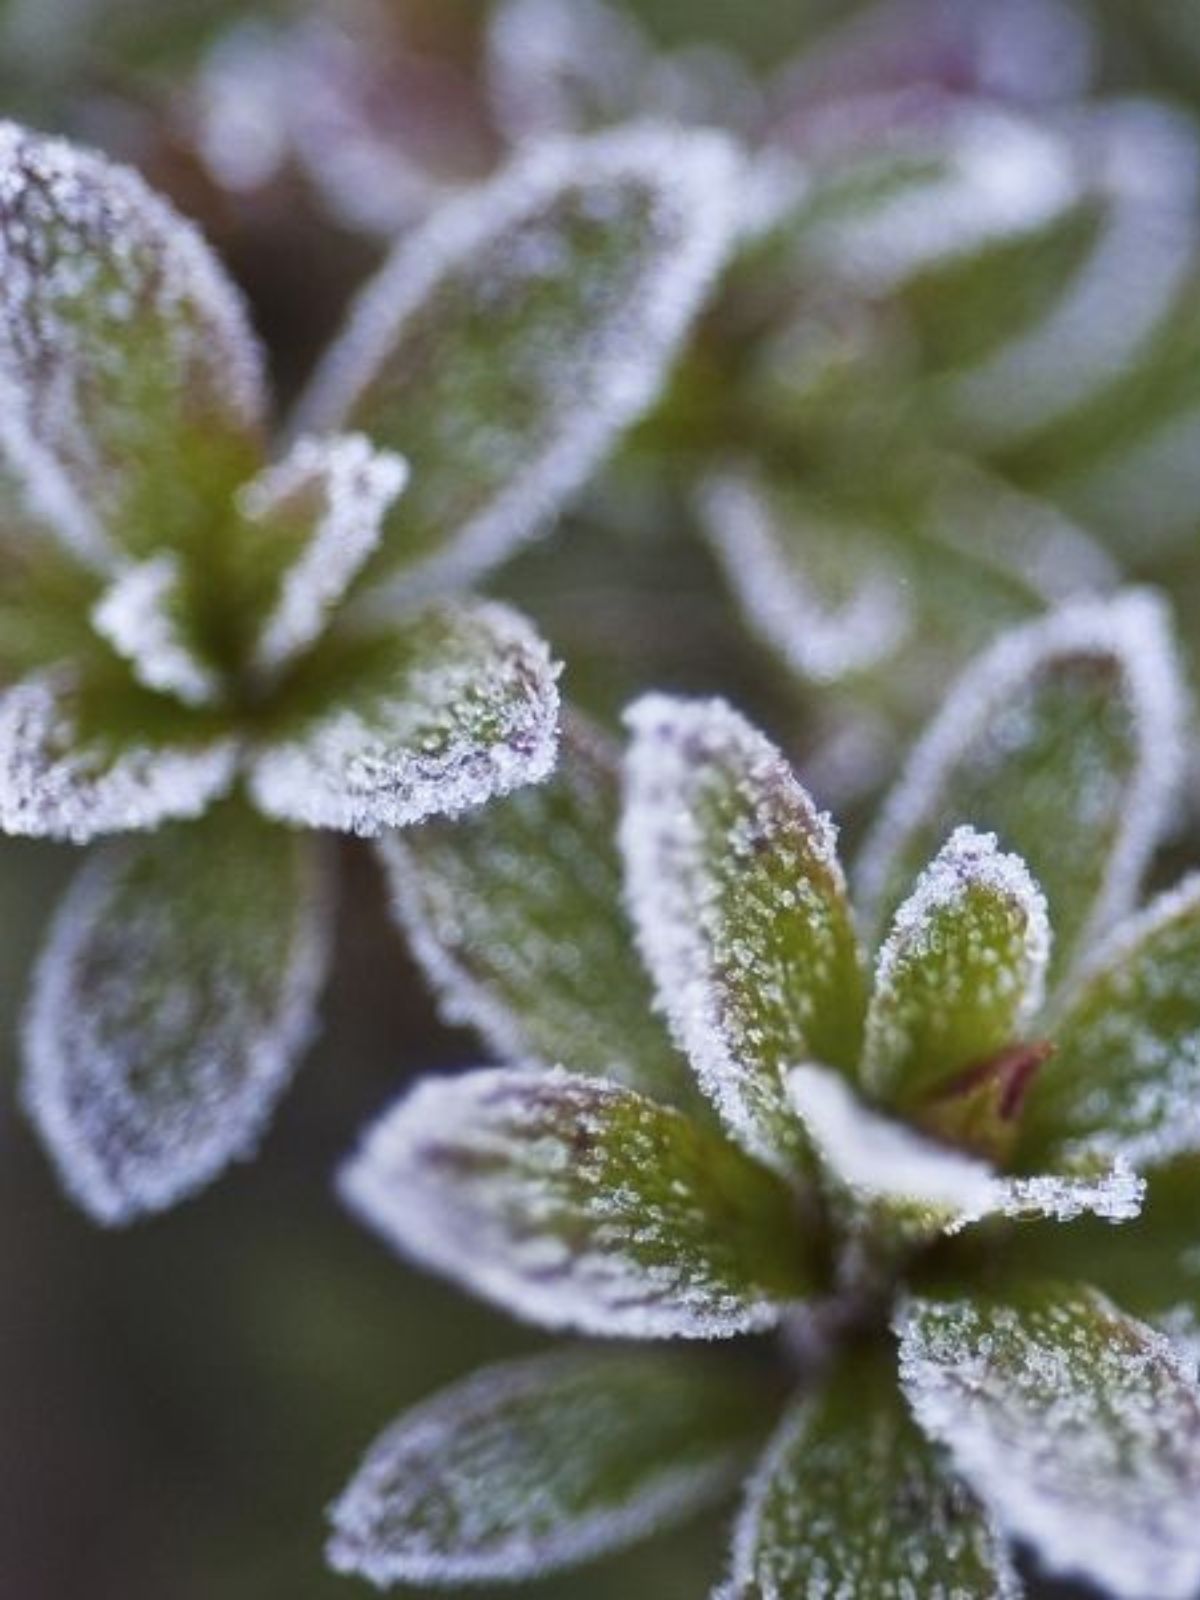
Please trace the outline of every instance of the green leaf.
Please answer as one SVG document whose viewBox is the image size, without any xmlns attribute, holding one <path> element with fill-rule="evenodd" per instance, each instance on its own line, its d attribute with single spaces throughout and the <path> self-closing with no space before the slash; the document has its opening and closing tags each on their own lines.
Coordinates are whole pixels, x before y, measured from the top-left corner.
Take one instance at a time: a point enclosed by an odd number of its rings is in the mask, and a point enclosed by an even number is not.
<svg viewBox="0 0 1200 1600">
<path fill-rule="evenodd" d="M 546 1326 L 628 1338 L 725 1337 L 773 1326 L 788 1303 L 810 1292 L 816 1284 L 814 1256 L 787 1188 L 729 1143 L 684 1115 L 616 1085 L 560 1071 L 497 1069 L 423 1083 L 377 1124 L 341 1176 L 344 1196 L 398 1250 L 523 1317 Z"/>
<path fill-rule="evenodd" d="M 283 687 L 251 761 L 248 781 L 253 799 L 267 815 L 289 823 L 372 834 L 438 814 L 455 814 L 546 776 L 555 756 L 558 711 L 557 672 L 534 628 L 512 609 L 493 603 L 444 601 L 367 630 L 330 635 L 300 663 Z"/>
<path fill-rule="evenodd" d="M 116 663 L 92 661 L 78 672 L 63 668 L 28 677 L 0 694 L 0 830 L 10 834 L 70 840 L 79 843 L 102 834 L 156 827 L 163 820 L 196 817 L 233 784 L 239 749 L 227 726 L 137 686 Z"/>
<path fill-rule="evenodd" d="M 391 885 L 393 909 L 449 1020 L 474 1027 L 498 1056 L 511 1063 L 558 1065 L 586 1074 L 613 1078 L 658 1098 L 686 1101 L 693 1092 L 692 1080 L 653 1009 L 650 985 L 637 956 L 622 905 L 621 869 L 616 844 L 618 805 L 615 755 L 598 733 L 574 718 L 566 724 L 557 768 L 550 778 L 449 824 L 434 823 L 381 837 L 379 848 Z"/>
<path fill-rule="evenodd" d="M 259 356 L 235 291 L 195 230 L 148 190 L 135 173 L 61 142 L 4 123 L 0 128 L 0 267 L 5 285 L 5 312 L 0 324 L 0 455 L 26 487 L 31 506 L 79 553 L 103 566 L 118 552 L 141 558 L 165 546 L 199 554 L 209 546 L 216 526 L 230 517 L 229 494 L 260 461 L 264 400 Z"/>
<path fill-rule="evenodd" d="M 953 833 L 899 909 L 878 960 L 867 1020 L 861 1078 L 873 1097 L 911 1111 L 969 1069 L 978 1068 L 1015 1043 L 1040 1010 L 1051 941 L 1044 898 L 1019 857 L 1001 853 L 994 838 L 962 826 Z M 985 1140 L 982 1154 L 995 1153 Z"/>
<path fill-rule="evenodd" d="M 800 1399 L 784 1422 L 751 1483 L 736 1532 L 731 1574 L 717 1600 L 815 1600 L 834 1593 L 858 1597 L 919 1596 L 921 1600 L 1011 1600 L 1020 1594 L 1018 1580 L 994 1527 L 965 1489 L 944 1471 L 934 1451 L 914 1426 L 903 1403 L 890 1353 L 872 1346 L 846 1354 L 817 1392 Z"/>
<path fill-rule="evenodd" d="M 861 961 L 830 820 L 818 812 L 779 752 L 722 701 L 688 702 L 650 695 L 627 713 L 634 736 L 627 763 L 627 800 L 621 829 L 632 912 L 661 1006 L 710 1099 L 732 1133 L 750 1152 L 782 1171 L 793 1173 L 808 1160 L 803 1135 L 785 1097 L 783 1072 L 812 1058 L 853 1072 L 859 1055 L 864 1000 Z"/>
<path fill-rule="evenodd" d="M 1144 868 L 1158 841 L 1172 804 L 1181 764 L 1182 686 L 1164 610 L 1148 592 L 1129 592 L 1109 602 L 1076 602 L 1035 623 L 1006 634 L 968 669 L 917 746 L 862 855 L 859 880 L 867 915 L 878 927 L 903 896 L 911 879 L 954 826 L 965 823 L 996 833 L 1002 848 L 1019 853 L 1046 894 L 1056 941 L 1051 975 L 1058 977 L 1133 904 Z"/>
<path fill-rule="evenodd" d="M 1056 1051 L 1032 1086 L 1022 1124 L 1020 1155 L 1027 1164 L 1122 1157 L 1143 1168 L 1200 1147 L 1200 878 L 1192 877 L 1131 919 L 1096 953 L 1065 1002 L 1054 1031 Z"/>
<path fill-rule="evenodd" d="M 25 1032 L 24 1101 L 71 1194 L 98 1221 L 115 1225 L 170 1206 L 210 1182 L 229 1162 L 250 1153 L 288 1081 L 309 1033 L 325 961 L 326 902 L 314 841 L 266 824 L 243 806 L 229 804 L 198 822 L 103 847 L 79 876 L 56 917 L 37 971 Z"/>
<path fill-rule="evenodd" d="M 386 544 L 369 572 L 376 581 L 400 571 L 424 585 L 473 577 L 539 530 L 594 469 L 616 438 L 649 405 L 731 239 L 735 223 L 733 154 L 723 137 L 707 132 L 635 128 L 583 140 L 546 142 L 488 185 L 444 208 L 404 241 L 364 295 L 301 408 L 302 425 L 318 433 L 353 426 L 406 456 L 414 470 L 412 486 L 389 523 Z"/>
<path fill-rule="evenodd" d="M 1087 1578 L 1122 1600 L 1190 1600 L 1200 1582 L 1200 1396 L 1192 1365 L 1179 1357 L 1166 1340 L 1088 1288 L 1042 1285 L 999 1298 L 914 1299 L 900 1317 L 902 1383 L 918 1422 L 1011 1535 L 1030 1543 L 1048 1570 Z"/>
<path fill-rule="evenodd" d="M 339 1571 L 359 1574 L 378 1584 L 452 1584 L 525 1579 L 573 1566 L 702 1510 L 732 1488 L 751 1448 L 765 1432 L 770 1415 L 764 1386 L 733 1363 L 682 1352 L 601 1352 L 586 1350 L 522 1360 L 482 1371 L 403 1416 L 376 1440 L 333 1511 L 329 1561 Z"/>
</svg>

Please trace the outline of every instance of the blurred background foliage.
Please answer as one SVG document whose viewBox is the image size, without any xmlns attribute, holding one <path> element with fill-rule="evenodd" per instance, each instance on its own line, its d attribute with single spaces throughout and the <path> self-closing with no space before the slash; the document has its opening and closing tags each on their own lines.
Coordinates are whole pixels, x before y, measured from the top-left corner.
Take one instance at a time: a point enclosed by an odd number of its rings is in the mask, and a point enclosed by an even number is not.
<svg viewBox="0 0 1200 1600">
<path fill-rule="evenodd" d="M 94 144 L 136 165 L 204 228 L 247 292 L 283 393 L 292 394 L 388 239 L 537 132 L 648 114 L 724 123 L 783 163 L 780 187 L 763 186 L 777 220 L 738 261 L 686 353 L 673 388 L 547 543 L 531 548 L 492 585 L 534 614 L 568 664 L 567 692 L 606 718 L 647 684 L 729 695 L 790 747 L 819 797 L 856 826 L 955 663 L 996 629 L 1073 589 L 1146 578 L 1168 589 L 1190 651 L 1200 580 L 1200 72 L 1200 9 L 1176 0 L 903 0 L 863 7 L 816 0 L 633 0 L 604 12 L 583 1 L 492 7 L 479 0 L 328 0 L 248 6 L 205 0 L 5 0 L 0 6 L 0 104 L 4 113 Z M 417 1071 L 458 1069 L 474 1059 L 467 1037 L 441 1026 L 393 929 L 368 852 L 350 844 L 328 1025 L 255 1164 L 180 1211 L 117 1236 L 98 1233 L 61 1198 L 8 1092 L 0 1118 L 0 1223 L 10 1280 L 0 1317 L 0 1593 L 35 1600 L 321 1600 L 355 1590 L 322 1570 L 323 1509 L 383 1419 L 483 1361 L 535 1347 L 537 1337 L 394 1262 L 339 1209 L 329 1179 L 361 1128 Z M 984 113 L 973 150 L 1001 154 L 1014 126 L 1066 165 L 1061 197 L 1014 228 L 1007 213 L 969 249 L 932 250 L 881 273 L 881 249 L 840 224 L 905 170 L 955 157 L 964 121 Z M 718 1569 L 725 1530 L 714 1522 L 535 1590 L 578 1600 L 701 1596 Z M 5 843 L 0 849 L 7 1077 L 30 959 L 73 858 L 63 850 Z M 746 548 L 767 545 L 783 600 L 808 606 L 793 624 L 747 625 Z M 797 159 L 814 175 L 798 209 L 788 207 L 787 174 Z M 1195 827 L 1185 818 L 1167 874 L 1195 859 Z M 983 208 L 974 167 L 959 205 L 967 228 Z M 1025 366 L 996 366 L 1032 329 Z M 1065 345 L 1045 342 L 1066 306 Z M 892 613 L 870 586 L 888 573 Z"/>
</svg>

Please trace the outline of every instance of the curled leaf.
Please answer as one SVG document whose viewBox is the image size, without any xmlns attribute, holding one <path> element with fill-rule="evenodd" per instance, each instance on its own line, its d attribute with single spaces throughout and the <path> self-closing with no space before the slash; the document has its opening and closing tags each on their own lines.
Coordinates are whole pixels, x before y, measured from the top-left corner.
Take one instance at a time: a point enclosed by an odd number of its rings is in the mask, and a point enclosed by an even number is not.
<svg viewBox="0 0 1200 1600">
<path fill-rule="evenodd" d="M 71 1194 L 97 1221 L 121 1225 L 187 1197 L 252 1148 L 290 1076 L 310 1030 L 325 962 L 326 903 L 313 841 L 269 825 L 241 806 L 227 805 L 199 822 L 104 846 L 82 871 L 57 914 L 37 971 L 25 1028 L 24 1101 Z"/>
<path fill-rule="evenodd" d="M 342 1172 L 342 1192 L 354 1209 L 400 1251 L 529 1320 L 551 1327 L 633 1338 L 717 1338 L 772 1326 L 787 1303 L 809 1292 L 816 1283 L 812 1257 L 788 1190 L 729 1143 L 677 1112 L 615 1085 L 559 1071 L 494 1069 L 422 1084 L 370 1130 L 362 1148 Z"/>
</svg>

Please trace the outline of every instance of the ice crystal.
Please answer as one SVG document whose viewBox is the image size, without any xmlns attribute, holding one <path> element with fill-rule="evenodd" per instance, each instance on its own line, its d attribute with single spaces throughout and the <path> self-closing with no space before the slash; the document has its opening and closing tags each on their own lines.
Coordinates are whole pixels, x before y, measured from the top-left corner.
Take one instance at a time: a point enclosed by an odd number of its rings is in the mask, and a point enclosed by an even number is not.
<svg viewBox="0 0 1200 1600">
<path fill-rule="evenodd" d="M 421 820 L 434 813 L 452 815 L 549 773 L 556 751 L 558 696 L 548 650 L 522 616 L 499 604 L 441 602 L 396 622 L 388 632 L 358 642 L 365 656 L 352 692 L 300 716 L 297 730 L 265 743 L 252 758 L 247 781 L 256 803 L 267 815 L 285 821 L 370 835 Z"/>
</svg>

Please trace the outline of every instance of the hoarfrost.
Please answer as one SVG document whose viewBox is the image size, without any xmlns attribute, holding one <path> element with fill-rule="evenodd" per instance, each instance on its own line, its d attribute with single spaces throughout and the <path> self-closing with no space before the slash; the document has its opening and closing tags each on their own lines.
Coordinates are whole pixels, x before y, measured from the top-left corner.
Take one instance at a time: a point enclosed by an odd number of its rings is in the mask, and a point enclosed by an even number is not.
<svg viewBox="0 0 1200 1600">
<path fill-rule="evenodd" d="M 190 646 L 173 611 L 180 606 L 181 576 L 178 559 L 168 551 L 125 568 L 113 581 L 92 609 L 91 620 L 96 631 L 130 664 L 136 680 L 148 688 L 172 695 L 188 706 L 210 705 L 221 698 L 221 676 L 203 662 Z"/>
<path fill-rule="evenodd" d="M 398 578 L 406 593 L 469 580 L 537 532 L 593 470 L 616 437 L 654 399 L 673 354 L 732 241 L 737 222 L 736 163 L 729 141 L 716 134 L 642 125 L 584 140 L 547 141 L 481 189 L 445 206 L 403 242 L 362 297 L 299 407 L 300 426 L 319 433 L 358 420 L 377 439 L 390 434 L 372 415 L 378 389 L 384 415 L 402 414 L 397 445 L 410 457 L 415 475 L 397 560 L 418 561 Z M 521 403 L 481 415 L 464 367 L 441 406 L 434 431 L 421 419 L 429 452 L 414 437 L 429 398 L 403 389 L 422 371 L 404 352 L 421 338 L 422 318 L 450 314 L 456 344 L 474 324 L 500 326 L 513 350 L 503 375 Z M 550 324 L 509 327 L 513 305 L 573 270 L 577 289 L 587 288 L 586 302 L 559 307 Z M 617 228 L 623 217 L 637 232 L 613 262 L 611 238 L 589 274 L 575 258 L 569 228 Z M 413 518 L 434 544 L 427 551 L 412 547 Z M 405 405 L 414 421 L 412 431 L 402 422 Z"/>
<path fill-rule="evenodd" d="M 437 814 L 453 815 L 547 775 L 555 761 L 559 697 L 547 647 L 518 613 L 496 603 L 442 603 L 398 619 L 377 642 L 380 654 L 351 689 L 327 706 L 301 718 L 299 728 L 260 746 L 251 758 L 248 781 L 255 802 L 268 815 L 287 822 L 371 835 Z"/>
<path fill-rule="evenodd" d="M 504 1068 L 422 1083 L 370 1130 L 361 1149 L 341 1171 L 341 1191 L 352 1208 L 397 1250 L 517 1315 L 547 1327 L 631 1338 L 721 1338 L 772 1327 L 785 1304 L 805 1293 L 810 1281 L 787 1190 L 721 1139 L 691 1123 L 681 1114 L 615 1085 L 558 1070 Z"/>
<path fill-rule="evenodd" d="M 714 1392 L 732 1409 L 717 1373 L 674 1350 L 660 1353 L 588 1351 L 537 1357 L 483 1370 L 405 1414 L 376 1440 L 331 1514 L 330 1564 L 338 1571 L 363 1575 L 377 1584 L 438 1584 L 517 1580 L 572 1566 L 634 1541 L 707 1505 L 732 1487 L 743 1458 L 747 1417 L 714 1415 Z"/>
<path fill-rule="evenodd" d="M 5 421 L 0 433 L 18 472 L 34 479 L 34 500 L 65 506 L 69 493 L 77 513 L 66 518 L 83 553 L 96 557 L 138 535 L 125 519 L 155 473 L 169 479 L 177 470 L 174 454 L 191 418 L 203 417 L 209 434 L 226 432 L 245 449 L 253 448 L 265 408 L 259 353 L 234 290 L 197 232 L 149 191 L 137 175 L 88 152 L 3 122 L 0 126 L 0 275 L 5 287 L 0 353 Z"/>
<path fill-rule="evenodd" d="M 959 826 L 923 874 L 910 897 L 900 906 L 877 960 L 867 1019 L 861 1075 L 864 1085 L 876 1096 L 908 1100 L 1018 1040 L 1042 1007 L 1050 948 L 1050 929 L 1045 899 L 1020 857 L 1000 852 L 995 836 Z"/>
<path fill-rule="evenodd" d="M 1030 1177 L 999 1177 L 987 1163 L 938 1143 L 861 1103 L 839 1075 L 815 1066 L 801 1066 L 787 1075 L 788 1093 L 836 1185 L 869 1209 L 879 1208 L 922 1231 L 956 1233 L 991 1216 L 1032 1219 L 1043 1216 L 1064 1222 L 1089 1213 L 1113 1222 L 1132 1220 L 1140 1211 L 1146 1184 L 1119 1160 L 1110 1172 L 1093 1178 L 1049 1174 Z"/>
<path fill-rule="evenodd" d="M 862 970 L 830 819 L 818 812 L 779 752 L 723 701 L 689 702 L 651 694 L 626 713 L 634 736 L 627 759 L 625 808 L 620 831 L 630 909 L 643 953 L 672 1032 L 730 1131 L 752 1153 L 784 1173 L 794 1173 L 805 1151 L 783 1090 L 782 1070 L 813 1055 L 851 1070 L 857 1062 L 861 1029 Z"/>
<path fill-rule="evenodd" d="M 26 679 L 0 694 L 0 830 L 10 834 L 69 840 L 79 844 L 100 834 L 153 828 L 167 819 L 196 817 L 231 786 L 237 766 L 238 746 L 232 738 L 216 737 L 203 744 L 108 746 L 97 738 L 83 741 L 72 707 L 73 687 L 68 674 L 44 674 Z"/>
<path fill-rule="evenodd" d="M 1046 816 L 1030 813 L 1040 837 L 1013 839 L 998 821 L 995 827 L 1005 845 L 1018 845 L 1036 870 L 1049 900 L 1060 950 L 1084 949 L 1127 911 L 1135 899 L 1141 876 L 1167 822 L 1182 769 L 1183 685 L 1164 609 L 1152 592 L 1134 590 L 1107 600 L 1081 600 L 1003 636 L 968 667 L 913 751 L 864 848 L 857 875 L 859 902 L 869 926 L 877 926 L 887 910 L 899 869 L 926 832 L 965 821 L 953 785 L 972 785 L 977 822 L 990 823 L 990 813 L 1016 804 L 1047 807 Z M 1039 683 L 1059 665 L 1103 663 L 1120 685 L 1106 695 L 1124 718 L 1118 751 L 1093 754 L 1087 772 L 1072 771 L 1073 792 L 1061 777 L 1053 793 L 1043 793 L 1027 774 L 1020 774 L 1017 794 L 1003 791 L 1004 766 L 1051 729 L 1039 727 L 1035 696 Z M 1063 861 L 1087 844 L 1089 857 L 1078 865 L 1090 874 L 1086 904 L 1065 905 L 1055 894 Z M 1064 728 L 1057 733 L 1056 749 L 1070 755 L 1070 740 L 1083 749 L 1083 739 Z M 1063 893 L 1081 894 L 1079 884 L 1062 884 Z M 1076 924 L 1065 939 L 1069 911 Z"/>
<path fill-rule="evenodd" d="M 1195 1513 L 1200 1491 L 1200 1401 L 1191 1367 L 1164 1336 L 1126 1316 L 1092 1289 L 1049 1290 L 1012 1304 L 973 1300 L 912 1300 L 898 1318 L 902 1383 L 918 1422 L 1012 1535 L 1030 1542 L 1046 1566 L 1056 1572 L 1085 1577 L 1124 1600 L 1190 1600 L 1200 1582 L 1200 1528 Z"/>
<path fill-rule="evenodd" d="M 252 666 L 261 673 L 275 673 L 319 637 L 332 607 L 341 599 L 381 540 L 383 519 L 407 483 L 408 465 L 394 453 L 375 451 L 363 435 L 353 434 L 324 439 L 306 437 L 297 441 L 286 458 L 248 485 L 242 496 L 242 513 L 269 532 L 274 525 L 286 528 L 292 520 L 309 530 L 307 540 L 282 582 L 281 591 L 263 626 L 252 656 Z"/>
<path fill-rule="evenodd" d="M 325 968 L 326 899 L 313 842 L 253 819 L 241 838 L 223 808 L 198 824 L 103 846 L 83 869 L 58 911 L 35 977 L 24 1033 L 23 1100 L 67 1187 L 94 1220 L 113 1226 L 168 1207 L 206 1184 L 231 1161 L 251 1153 L 311 1031 L 317 993 Z"/>
</svg>

